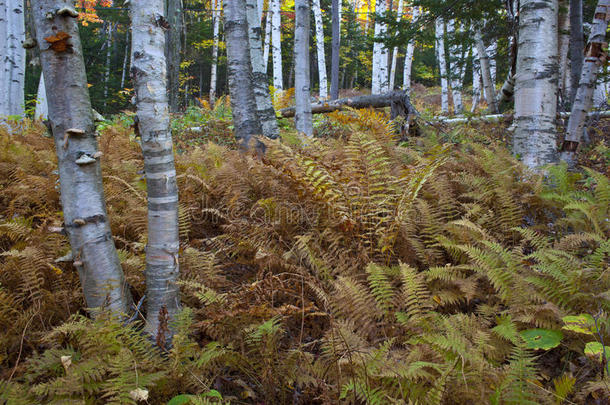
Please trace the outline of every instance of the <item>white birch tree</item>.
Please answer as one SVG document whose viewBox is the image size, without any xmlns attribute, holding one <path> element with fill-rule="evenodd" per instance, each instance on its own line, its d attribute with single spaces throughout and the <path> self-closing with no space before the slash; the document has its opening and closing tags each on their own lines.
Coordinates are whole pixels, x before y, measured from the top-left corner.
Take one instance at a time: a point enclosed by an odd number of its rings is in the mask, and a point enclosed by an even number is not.
<svg viewBox="0 0 610 405">
<path fill-rule="evenodd" d="M 403 70 L 403 88 L 405 91 L 410 92 L 411 84 L 411 78 L 413 57 L 415 45 L 415 41 L 412 39 L 410 39 L 407 45 Z M 422 12 L 421 11 L 421 7 L 417 6 L 413 8 L 413 22 L 416 22 L 419 18 Z"/>
<path fill-rule="evenodd" d="M 445 46 L 444 41 L 445 27 L 443 19 L 439 17 L 436 19 L 435 26 L 435 42 L 437 59 L 439 64 L 439 70 L 441 81 L 441 108 L 443 114 L 449 114 L 449 99 L 448 92 L 449 94 L 447 75 L 447 63 L 445 53 Z"/>
<path fill-rule="evenodd" d="M 271 36 L 273 67 L 273 85 L 276 90 L 280 91 L 284 89 L 283 78 L 282 57 L 281 34 L 281 21 L 280 6 L 281 0 L 270 0 L 271 4 Z"/>
<path fill-rule="evenodd" d="M 265 34 L 263 46 L 263 66 L 266 74 L 268 70 L 269 52 L 271 39 L 271 32 L 272 12 L 269 6 L 266 13 L 265 30 Z"/>
<path fill-rule="evenodd" d="M 215 104 L 216 96 L 217 76 L 218 60 L 219 38 L 220 16 L 220 0 L 213 0 L 213 10 L 212 14 L 213 18 L 213 36 L 212 59 L 211 69 L 210 84 L 210 88 L 209 99 L 212 106 Z"/>
<path fill-rule="evenodd" d="M 130 4 L 133 64 L 131 70 L 135 92 L 137 123 L 139 130 L 146 178 L 148 201 L 148 236 L 146 250 L 146 273 L 147 318 L 145 329 L 162 347 L 171 341 L 171 330 L 168 326 L 180 309 L 179 288 L 176 283 L 179 276 L 179 259 L 178 192 L 171 131 L 167 90 L 167 68 L 165 52 L 165 33 L 162 23 L 165 9 L 163 0 L 133 0 Z"/>
<path fill-rule="evenodd" d="M 372 73 L 372 94 L 379 94 L 387 91 L 389 86 L 388 63 L 388 50 L 384 43 L 379 42 L 375 42 L 373 48 Z M 386 0 L 376 0 L 375 12 L 377 16 L 383 16 L 386 14 L 387 8 Z M 376 19 L 375 24 L 375 38 L 384 35 L 387 31 L 387 25 Z"/>
<path fill-rule="evenodd" d="M 23 0 L 2 0 L 0 4 L 0 55 L 2 55 L 2 65 L 0 68 L 0 116 L 18 115 L 23 116 L 24 110 L 25 62 L 26 64 L 25 51 L 21 43 L 25 40 L 24 8 Z"/>
<path fill-rule="evenodd" d="M 41 73 L 37 93 L 35 114 L 35 119 L 39 119 L 46 120 L 48 119 L 48 106 L 46 92 L 44 77 L 44 73 Z"/>
<path fill-rule="evenodd" d="M 449 48 L 449 58 L 450 80 L 452 94 L 454 114 L 461 114 L 463 111 L 462 96 L 462 71 L 464 68 L 461 62 L 461 47 L 453 41 Z M 455 33 L 455 20 L 451 19 L 446 23 L 447 35 L 450 41 Z"/>
<path fill-rule="evenodd" d="M 472 54 L 473 85 L 472 94 L 472 100 L 471 113 L 475 112 L 477 108 L 481 98 L 481 73 L 480 60 L 478 56 L 477 46 L 473 46 L 471 50 Z"/>
<path fill-rule="evenodd" d="M 487 50 L 484 45 L 481 33 L 478 29 L 475 34 L 475 43 L 477 47 L 477 53 L 479 56 L 479 63 L 484 93 L 490 112 L 494 113 L 498 113 L 498 108 L 494 83 L 491 71 L 490 57 Z"/>
<path fill-rule="evenodd" d="M 73 16 L 77 14 L 70 0 L 34 0 L 32 8 L 49 106 L 49 116 L 58 162 L 61 201 L 65 227 L 72 249 L 73 263 L 79 274 L 87 307 L 92 308 L 106 308 L 116 313 L 126 313 L 131 310 L 132 300 L 113 241 L 104 196 L 100 159 L 88 90 L 85 67 L 77 22 Z M 63 32 L 67 46 L 65 51 L 51 48 L 50 43 L 45 39 Z"/>
<path fill-rule="evenodd" d="M 520 21 L 515 92 L 514 141 L 514 152 L 529 168 L 537 168 L 555 161 L 557 157 L 556 124 L 558 81 L 558 36 L 551 34 L 541 35 L 541 33 L 557 33 L 558 15 L 558 0 L 520 0 Z"/>
<path fill-rule="evenodd" d="M 257 113 L 264 136 L 275 140 L 279 135 L 279 129 L 277 124 L 275 112 L 270 96 L 268 79 L 263 61 L 261 36 L 260 15 L 257 8 L 257 0 L 246 0 L 246 11 L 248 26 L 250 56 L 252 68 L 253 90 L 257 107 Z"/>
<path fill-rule="evenodd" d="M 392 53 L 392 60 L 390 69 L 389 84 L 389 89 L 390 91 L 394 89 L 397 63 L 399 47 L 395 46 Z M 403 11 L 403 0 L 399 0 L 397 14 L 397 23 L 402 19 Z"/>
<path fill-rule="evenodd" d="M 594 18 L 585 52 L 581 76 L 576 94 L 576 97 L 572 106 L 571 115 L 568 123 L 567 134 L 561 148 L 561 159 L 573 166 L 576 152 L 584 133 L 587 115 L 593 106 L 593 98 L 596 86 L 597 78 L 600 68 L 605 63 L 607 56 L 604 49 L 607 45 L 606 33 L 610 19 L 610 0 L 599 0 L 594 14 Z"/>
<path fill-rule="evenodd" d="M 570 31 L 569 0 L 560 0 L 559 11 L 559 41 L 558 45 L 559 53 L 559 88 L 562 96 L 562 100 L 567 101 L 571 87 L 570 82 L 569 55 Z"/>
<path fill-rule="evenodd" d="M 316 41 L 319 84 L 319 95 L 320 99 L 328 99 L 328 88 L 325 53 L 323 23 L 320 5 L 320 0 L 313 0 L 312 3 L 315 22 Z"/>
<path fill-rule="evenodd" d="M 295 63 L 295 125 L 297 130 L 309 137 L 313 136 L 312 116 L 310 96 L 310 72 L 309 49 L 309 34 L 310 26 L 309 5 L 309 0 L 295 0 L 295 37 L 294 41 Z"/>
</svg>

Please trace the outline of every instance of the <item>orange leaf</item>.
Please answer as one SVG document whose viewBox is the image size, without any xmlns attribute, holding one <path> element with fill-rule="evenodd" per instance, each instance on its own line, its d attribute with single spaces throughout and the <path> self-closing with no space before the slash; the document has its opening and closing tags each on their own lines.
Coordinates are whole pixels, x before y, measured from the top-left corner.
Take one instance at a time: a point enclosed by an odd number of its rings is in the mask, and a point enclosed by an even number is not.
<svg viewBox="0 0 610 405">
<path fill-rule="evenodd" d="M 72 37 L 65 32 L 60 31 L 55 35 L 44 38 L 50 45 L 49 49 L 51 49 L 58 53 L 68 52 L 72 52 L 72 44 L 68 43 L 68 39 Z"/>
</svg>

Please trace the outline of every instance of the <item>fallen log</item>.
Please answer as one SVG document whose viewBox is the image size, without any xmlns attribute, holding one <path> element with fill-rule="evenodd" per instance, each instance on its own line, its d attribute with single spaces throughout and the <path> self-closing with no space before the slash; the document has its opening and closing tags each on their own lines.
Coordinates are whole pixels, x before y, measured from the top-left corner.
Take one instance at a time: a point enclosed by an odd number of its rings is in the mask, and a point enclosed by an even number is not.
<svg viewBox="0 0 610 405">
<path fill-rule="evenodd" d="M 312 104 L 312 114 L 322 114 L 345 109 L 347 107 L 358 109 L 369 108 L 379 108 L 390 107 L 394 104 L 402 104 L 410 110 L 410 104 L 408 96 L 405 91 L 396 91 L 382 94 L 349 97 L 315 104 Z M 295 107 L 290 107 L 280 110 L 280 115 L 284 118 L 294 117 L 295 113 Z"/>
<path fill-rule="evenodd" d="M 448 117 L 436 117 L 432 122 L 436 122 L 446 124 L 459 124 L 473 122 L 486 122 L 490 123 L 504 121 L 509 121 L 513 118 L 512 114 L 494 114 L 490 115 L 463 117 L 446 118 Z M 610 110 L 603 111 L 593 111 L 588 113 L 588 118 L 597 119 L 606 119 L 610 118 Z M 570 117 L 570 112 L 558 112 L 557 117 L 561 119 L 566 119 Z"/>
</svg>

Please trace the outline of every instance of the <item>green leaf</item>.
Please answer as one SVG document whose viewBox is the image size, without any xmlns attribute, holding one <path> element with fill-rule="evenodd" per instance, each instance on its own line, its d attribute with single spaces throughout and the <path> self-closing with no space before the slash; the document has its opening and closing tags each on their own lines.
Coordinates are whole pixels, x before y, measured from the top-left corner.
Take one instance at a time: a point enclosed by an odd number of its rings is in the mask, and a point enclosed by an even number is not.
<svg viewBox="0 0 610 405">
<path fill-rule="evenodd" d="M 563 334 L 559 331 L 552 330 L 546 329 L 530 329 L 519 332 L 521 336 L 527 344 L 527 349 L 537 349 L 548 350 L 558 346 L 563 338 Z"/>
<path fill-rule="evenodd" d="M 596 360 L 601 362 L 601 358 L 604 351 L 604 347 L 600 342 L 594 341 L 596 342 L 590 342 L 586 344 L 584 352 L 588 357 L 592 357 L 596 358 Z M 610 362 L 610 347 L 605 345 L 605 350 L 606 360 Z"/>
<path fill-rule="evenodd" d="M 197 398 L 193 395 L 183 394 L 174 397 L 166 404 L 169 405 L 180 405 L 189 404 L 191 401 L 191 399 Z"/>
<path fill-rule="evenodd" d="M 588 314 L 582 314 L 577 316 L 566 316 L 561 319 L 565 322 L 565 326 L 562 329 L 589 335 L 593 335 L 595 331 L 595 324 L 594 320 L 592 316 Z"/>
</svg>

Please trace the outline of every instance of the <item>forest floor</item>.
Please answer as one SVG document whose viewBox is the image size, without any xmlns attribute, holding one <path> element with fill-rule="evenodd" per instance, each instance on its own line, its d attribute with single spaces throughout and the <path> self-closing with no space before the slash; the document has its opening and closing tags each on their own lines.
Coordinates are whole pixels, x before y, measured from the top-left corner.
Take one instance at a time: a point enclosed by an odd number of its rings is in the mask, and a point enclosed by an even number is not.
<svg viewBox="0 0 610 405">
<path fill-rule="evenodd" d="M 65 236 L 54 232 L 62 226 L 53 143 L 41 123 L 26 121 L 15 135 L 0 132 L 0 402 L 11 404 L 54 403 L 139 403 L 332 404 L 336 403 L 491 404 L 610 404 L 610 344 L 610 127 L 603 121 L 590 130 L 591 142 L 579 155 L 580 169 L 572 172 L 560 165 L 549 168 L 544 175 L 531 173 L 510 155 L 507 123 L 433 127 L 422 123 L 422 134 L 401 143 L 383 111 L 345 111 L 315 117 L 316 140 L 304 144 L 289 120 L 281 120 L 282 142 L 268 141 L 265 158 L 237 153 L 231 131 L 231 111 L 225 98 L 214 107 L 192 108 L 173 120 L 180 196 L 181 278 L 183 305 L 171 351 L 155 348 L 136 329 L 102 317 L 94 321 L 87 318 L 77 273 L 70 262 L 57 261 L 71 250 Z M 136 301 L 145 294 L 146 193 L 141 152 L 127 113 L 98 125 L 105 189 L 112 230 L 124 270 Z"/>
</svg>

